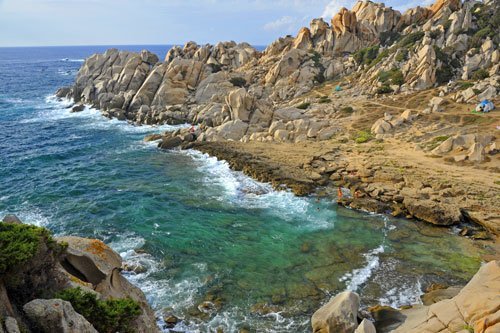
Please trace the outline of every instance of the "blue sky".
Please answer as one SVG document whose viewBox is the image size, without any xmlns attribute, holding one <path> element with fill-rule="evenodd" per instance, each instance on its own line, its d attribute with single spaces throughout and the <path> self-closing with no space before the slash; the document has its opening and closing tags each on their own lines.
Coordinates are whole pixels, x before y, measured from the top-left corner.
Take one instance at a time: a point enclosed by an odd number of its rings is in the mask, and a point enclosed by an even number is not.
<svg viewBox="0 0 500 333">
<path fill-rule="evenodd" d="M 355 1 L 347 0 L 206 0 L 23 0 L 0 0 L 0 46 L 76 45 L 170 44 L 183 44 L 189 40 L 204 43 L 231 40 L 239 42 L 246 41 L 255 45 L 267 45 L 278 37 L 288 34 L 296 34 L 299 28 L 307 25 L 312 18 L 323 16 L 328 20 L 343 6 L 351 8 Z M 418 4 L 422 5 L 426 1 L 406 0 L 385 1 L 386 5 L 402 10 Z"/>
</svg>

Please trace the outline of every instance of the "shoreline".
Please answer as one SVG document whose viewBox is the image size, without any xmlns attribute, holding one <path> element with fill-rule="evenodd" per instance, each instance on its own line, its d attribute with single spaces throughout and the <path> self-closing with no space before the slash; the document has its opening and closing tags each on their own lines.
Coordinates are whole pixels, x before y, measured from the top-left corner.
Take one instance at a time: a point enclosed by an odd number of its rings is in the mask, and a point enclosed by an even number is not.
<svg viewBox="0 0 500 333">
<path fill-rule="evenodd" d="M 258 181 L 270 183 L 277 190 L 290 190 L 299 197 L 313 195 L 330 199 L 342 206 L 363 212 L 372 213 L 418 221 L 439 228 L 458 228 L 458 232 L 454 232 L 455 236 L 471 238 L 478 247 L 489 249 L 490 253 L 481 258 L 485 261 L 494 260 L 500 251 L 499 235 L 482 225 L 480 220 L 466 219 L 462 216 L 459 221 L 452 223 L 439 219 L 439 215 L 444 213 L 442 209 L 430 210 L 428 215 L 420 215 L 428 220 L 412 215 L 404 205 L 404 199 L 391 197 L 383 199 L 370 195 L 364 190 L 375 183 L 368 180 L 365 174 L 347 172 L 351 161 L 340 155 L 341 148 L 337 145 L 324 147 L 317 150 L 312 148 L 307 144 L 288 145 L 283 149 L 276 148 L 284 143 L 275 144 L 265 143 L 266 144 L 231 142 L 195 142 L 183 145 L 182 149 L 194 149 L 227 162 L 232 170 L 242 172 L 246 175 Z M 326 158 L 342 158 L 345 166 L 339 169 L 325 169 L 323 174 L 304 167 L 313 164 L 316 160 Z M 315 152 L 297 160 L 293 157 L 305 150 Z M 344 198 L 338 200 L 338 187 L 343 187 Z M 460 211 L 464 216 L 468 212 L 461 207 Z M 424 210 L 426 206 L 420 206 L 416 208 Z M 384 192 L 376 187 L 373 191 Z M 389 180 L 393 180 L 390 175 L 385 174 Z M 353 194 L 349 198 L 347 189 Z M 273 156 L 276 149 L 280 152 Z M 444 224 L 434 222 L 445 221 Z M 264 153 L 269 149 L 271 153 Z"/>
</svg>

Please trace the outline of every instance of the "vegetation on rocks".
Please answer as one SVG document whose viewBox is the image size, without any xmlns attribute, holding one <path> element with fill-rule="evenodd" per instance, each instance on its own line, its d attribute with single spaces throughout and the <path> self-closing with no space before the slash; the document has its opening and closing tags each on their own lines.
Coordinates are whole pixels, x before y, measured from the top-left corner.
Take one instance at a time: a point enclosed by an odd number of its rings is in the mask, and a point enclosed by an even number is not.
<svg viewBox="0 0 500 333">
<path fill-rule="evenodd" d="M 103 301 L 98 299 L 94 293 L 84 291 L 79 288 L 69 288 L 58 293 L 54 296 L 70 302 L 75 310 L 83 316 L 101 333 L 128 332 L 132 332 L 130 324 L 139 316 L 141 312 L 139 304 L 135 301 L 131 299 L 111 299 Z"/>
<path fill-rule="evenodd" d="M 379 51 L 379 47 L 380 46 L 376 45 L 374 46 L 368 47 L 355 52 L 353 56 L 355 60 L 358 64 L 363 64 L 370 65 L 372 61 L 376 59 Z"/>
<path fill-rule="evenodd" d="M 397 47 L 400 48 L 407 48 L 411 47 L 416 44 L 415 43 L 419 41 L 424 37 L 425 33 L 422 31 L 418 31 L 409 34 L 405 36 L 398 42 Z"/>
<path fill-rule="evenodd" d="M 309 108 L 310 104 L 311 103 L 305 102 L 303 103 L 302 103 L 295 107 L 302 110 L 305 110 Z"/>
<path fill-rule="evenodd" d="M 398 68 L 394 68 L 389 71 L 383 71 L 379 72 L 378 77 L 379 77 L 379 81 L 385 84 L 389 83 L 395 85 L 400 85 L 404 84 L 404 77 L 401 71 L 402 70 L 396 69 Z"/>
<path fill-rule="evenodd" d="M 481 80 L 485 79 L 489 77 L 489 72 L 484 69 L 479 69 L 472 74 L 472 79 L 475 80 Z"/>
<path fill-rule="evenodd" d="M 369 141 L 373 139 L 373 136 L 370 131 L 364 130 L 357 132 L 354 137 L 354 141 L 359 144 L 361 144 Z"/>
<path fill-rule="evenodd" d="M 229 80 L 232 85 L 233 83 L 233 86 L 240 87 L 244 87 L 246 84 L 247 83 L 245 79 L 241 77 L 234 77 Z"/>
<path fill-rule="evenodd" d="M 24 224 L 0 223 L 0 274 L 4 274 L 10 270 L 15 268 L 35 257 L 42 245 L 46 244 L 54 248 L 62 246 L 56 243 L 47 229 Z"/>
<path fill-rule="evenodd" d="M 386 85 L 384 85 L 378 88 L 377 89 L 377 93 L 379 94 L 383 94 L 392 93 L 393 91 L 393 90 L 390 86 Z"/>
</svg>

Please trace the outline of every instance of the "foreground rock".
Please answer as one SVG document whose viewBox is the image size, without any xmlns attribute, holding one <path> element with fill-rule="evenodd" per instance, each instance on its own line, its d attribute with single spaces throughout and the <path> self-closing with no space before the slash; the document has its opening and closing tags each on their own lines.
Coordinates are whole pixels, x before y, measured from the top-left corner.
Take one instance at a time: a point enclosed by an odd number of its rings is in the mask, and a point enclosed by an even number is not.
<svg viewBox="0 0 500 333">
<path fill-rule="evenodd" d="M 70 333 L 97 333 L 97 330 L 82 316 L 75 311 L 69 302 L 57 299 L 46 300 L 36 299 L 24 305 L 23 309 L 30 321 L 36 324 L 40 332 L 47 333 L 61 332 Z"/>
<path fill-rule="evenodd" d="M 436 303 L 417 312 L 413 311 L 401 311 L 407 317 L 403 324 L 392 332 L 394 333 L 449 332 L 461 332 L 470 328 L 477 332 L 493 333 L 500 331 L 500 261 L 492 261 L 482 267 L 465 287 L 453 298 Z"/>
<path fill-rule="evenodd" d="M 55 240 L 46 229 L 23 224 L 16 216 L 8 215 L 3 220 L 2 234 L 3 238 L 0 243 L 1 250 L 6 252 L 4 259 L 12 264 L 8 266 L 0 265 L 0 317 L 6 319 L 4 324 L 7 332 L 45 332 L 49 333 L 97 332 L 92 325 L 96 325 L 95 318 L 102 314 L 104 323 L 114 314 L 96 312 L 97 306 L 93 309 L 92 315 L 86 319 L 75 311 L 82 304 L 76 304 L 74 308 L 71 303 L 58 299 L 44 299 L 56 296 L 63 291 L 80 289 L 82 293 L 96 296 L 96 304 L 104 303 L 108 300 L 128 300 L 136 310 L 125 319 L 130 330 L 141 332 L 159 332 L 154 314 L 141 290 L 133 285 L 120 274 L 122 263 L 121 257 L 101 241 L 76 237 L 62 237 Z M 112 310 L 122 314 L 130 313 L 116 305 L 109 305 Z M 16 248 L 23 252 L 23 256 L 18 256 L 18 252 L 12 252 L 11 248 Z M 107 323 L 106 325 L 117 325 L 117 323 Z"/>
<path fill-rule="evenodd" d="M 355 331 L 358 325 L 358 311 L 360 304 L 360 299 L 358 294 L 348 291 L 346 291 L 335 296 L 326 304 L 312 315 L 311 322 L 314 333 L 351 333 Z"/>
<path fill-rule="evenodd" d="M 367 333 L 415 333 L 470 332 L 495 333 L 500 331 L 500 261 L 492 261 L 482 266 L 479 270 L 465 287 L 458 292 L 453 288 L 446 293 L 440 293 L 433 304 L 428 306 L 417 305 L 405 310 L 397 310 L 387 306 L 376 306 L 369 309 L 375 321 L 375 325 L 365 317 L 358 326 L 358 310 L 360 302 L 358 295 L 349 291 L 338 294 L 312 316 L 311 321 L 314 333 L 342 333 L 346 332 Z"/>
</svg>

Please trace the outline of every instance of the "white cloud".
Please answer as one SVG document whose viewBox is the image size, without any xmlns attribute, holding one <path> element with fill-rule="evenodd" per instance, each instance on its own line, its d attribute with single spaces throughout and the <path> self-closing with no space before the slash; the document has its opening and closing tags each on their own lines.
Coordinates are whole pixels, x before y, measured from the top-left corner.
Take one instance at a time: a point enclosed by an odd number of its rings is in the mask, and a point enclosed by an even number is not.
<svg viewBox="0 0 500 333">
<path fill-rule="evenodd" d="M 342 7 L 347 7 L 345 8 L 351 9 L 351 8 L 355 2 L 356 1 L 342 0 L 332 0 L 325 7 L 321 16 L 323 18 L 326 20 L 330 20 L 335 14 L 337 14 Z"/>
<path fill-rule="evenodd" d="M 293 31 L 296 29 L 297 25 L 301 23 L 301 20 L 295 17 L 289 16 L 284 16 L 274 21 L 268 23 L 263 26 L 264 30 L 271 31 L 287 31 L 285 32 Z"/>
</svg>

